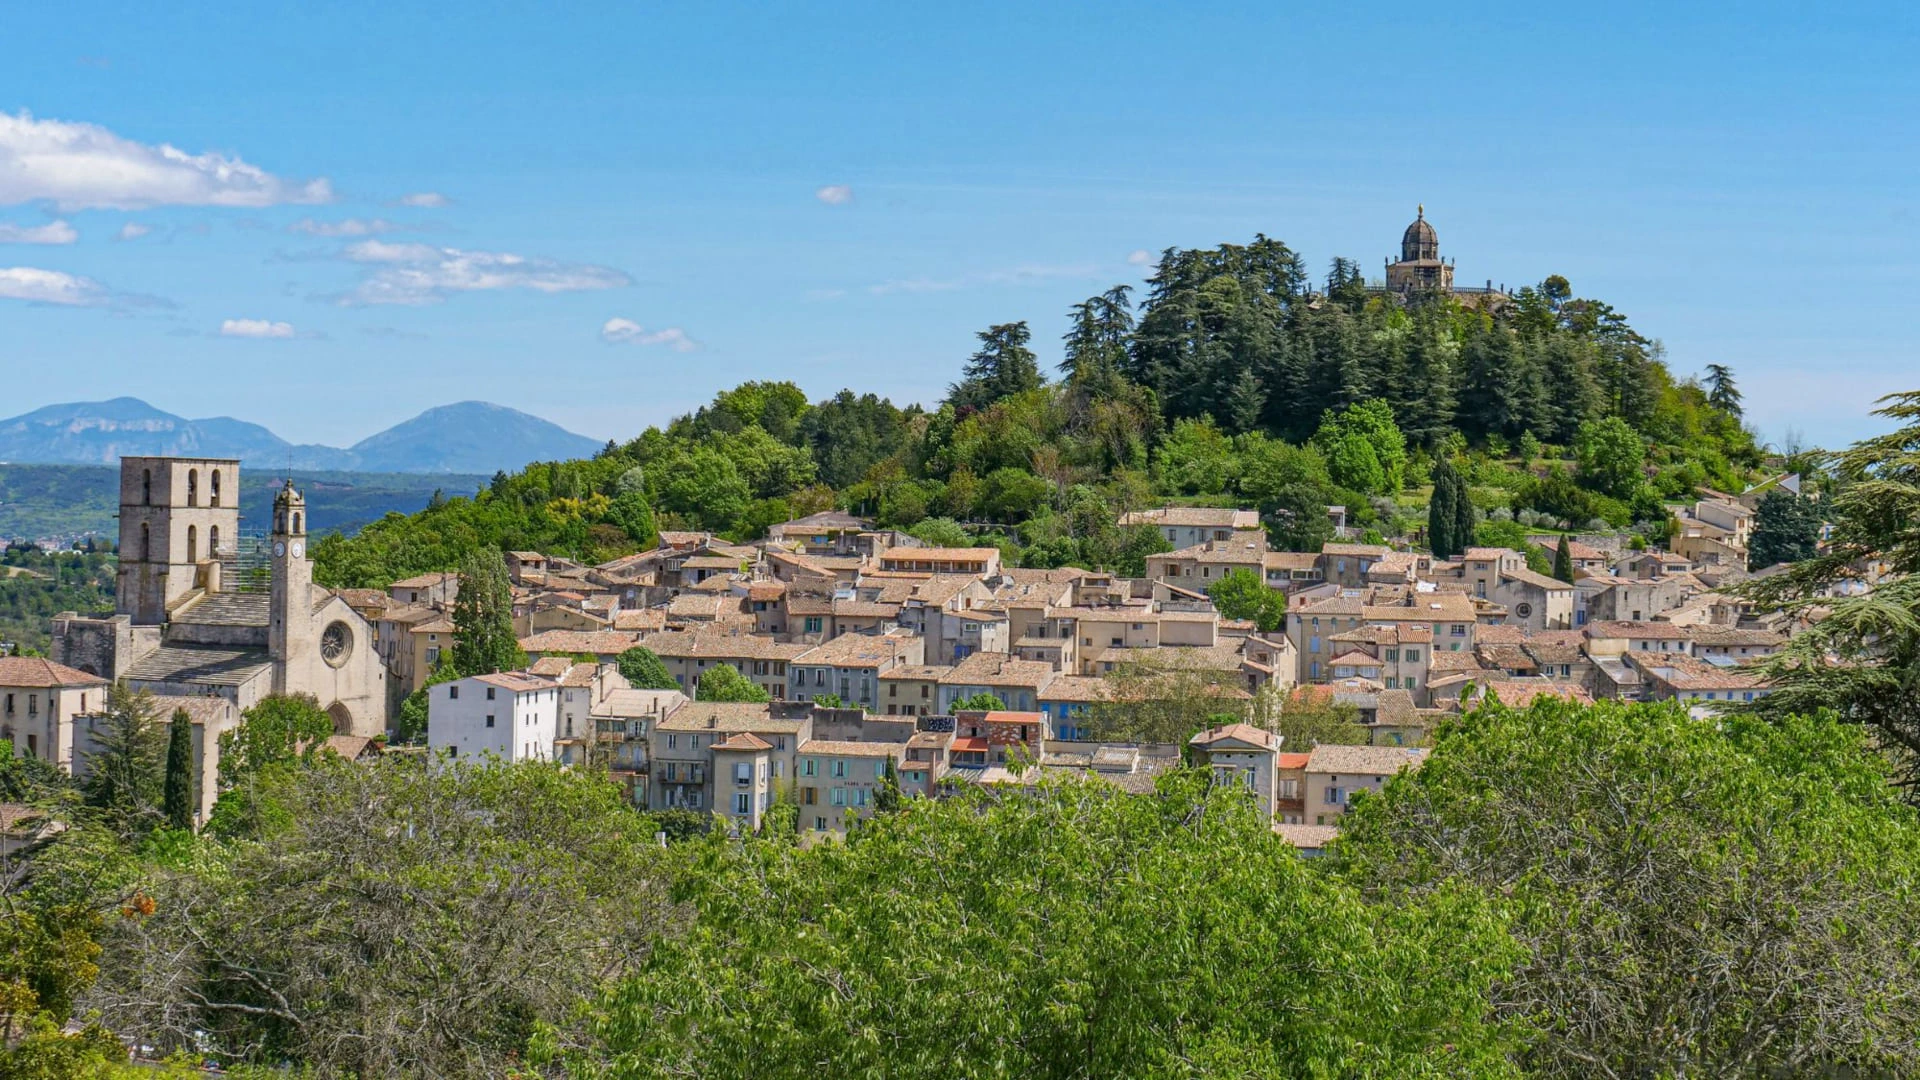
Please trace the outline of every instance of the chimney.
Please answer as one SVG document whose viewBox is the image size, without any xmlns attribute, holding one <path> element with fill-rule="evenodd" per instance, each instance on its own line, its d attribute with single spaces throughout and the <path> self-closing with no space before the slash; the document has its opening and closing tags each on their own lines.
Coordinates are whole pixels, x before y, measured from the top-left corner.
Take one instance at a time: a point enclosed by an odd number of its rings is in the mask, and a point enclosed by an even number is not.
<svg viewBox="0 0 1920 1080">
<path fill-rule="evenodd" d="M 707 725 L 709 729 L 717 728 L 717 717 L 710 715 L 707 720 Z"/>
</svg>

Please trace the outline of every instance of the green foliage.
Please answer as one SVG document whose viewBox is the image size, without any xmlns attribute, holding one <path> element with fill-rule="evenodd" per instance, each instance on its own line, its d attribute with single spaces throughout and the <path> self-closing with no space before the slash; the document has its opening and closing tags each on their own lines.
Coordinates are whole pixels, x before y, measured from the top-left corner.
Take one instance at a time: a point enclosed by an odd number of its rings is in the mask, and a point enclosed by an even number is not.
<svg viewBox="0 0 1920 1080">
<path fill-rule="evenodd" d="M 168 828 L 179 830 L 192 830 L 194 823 L 194 802 L 195 774 L 192 752 L 192 721 L 184 709 L 175 709 L 169 724 L 169 737 L 163 784 L 163 811 Z"/>
<path fill-rule="evenodd" d="M 95 749 L 88 757 L 88 774 L 83 787 L 88 804 L 98 810 L 114 830 L 124 836 L 139 835 L 165 822 L 162 807 L 167 736 L 155 713 L 151 694 L 144 690 L 135 692 L 118 682 L 109 688 L 105 710 L 93 730 Z"/>
<path fill-rule="evenodd" d="M 982 409 L 1004 399 L 1038 389 L 1043 381 L 1035 355 L 1028 347 L 1031 332 L 1023 321 L 993 326 L 978 335 L 982 347 L 968 360 L 962 381 L 949 389 L 948 402 L 959 409 Z"/>
<path fill-rule="evenodd" d="M 1647 450 L 1644 438 L 1620 417 L 1611 417 L 1582 424 L 1573 445 L 1579 466 L 1579 479 L 1583 485 L 1604 495 L 1623 500 L 1631 499 L 1644 482 L 1642 470 Z"/>
<path fill-rule="evenodd" d="M 1392 407 L 1384 400 L 1376 398 L 1352 405 L 1338 412 L 1329 409 L 1312 441 L 1326 456 L 1330 478 L 1339 486 L 1370 495 L 1393 495 L 1403 486 L 1407 458 L 1404 437 L 1395 423 Z"/>
<path fill-rule="evenodd" d="M 1282 749 L 1291 752 L 1308 752 L 1316 745 L 1366 745 L 1371 735 L 1361 722 L 1357 706 L 1336 700 L 1324 687 L 1299 686 L 1284 692 L 1264 691 L 1255 704 L 1255 721 L 1264 728 L 1282 736 Z"/>
<path fill-rule="evenodd" d="M 1493 706 L 1441 728 L 1430 761 L 1353 807 L 1335 851 L 1335 871 L 1383 901 L 1476 888 L 1505 907 L 1528 958 L 1491 1000 L 1525 1037 L 1518 1063 L 1533 1077 L 1833 1074 L 1848 1067 L 1861 1075 L 1905 1075 L 1920 1067 L 1920 958 L 1912 944 L 1920 938 L 1920 825 L 1889 785 L 1885 764 L 1869 751 L 1859 733 L 1829 717 L 1795 718 L 1774 725 L 1743 718 L 1701 723 L 1676 704 L 1583 706 L 1545 696 L 1523 711 Z"/>
<path fill-rule="evenodd" d="M 1464 482 L 1448 458 L 1442 457 L 1432 471 L 1433 491 L 1429 501 L 1428 524 L 1428 541 L 1430 550 L 1436 558 L 1449 559 L 1459 554 L 1467 546 L 1466 537 L 1459 533 L 1460 504 L 1468 498 Z M 1470 517 L 1471 509 L 1470 504 L 1467 511 Z"/>
<path fill-rule="evenodd" d="M 1830 708 L 1845 720 L 1871 728 L 1896 761 L 1909 796 L 1920 802 L 1920 390 L 1883 397 L 1877 414 L 1900 424 L 1895 430 L 1859 442 L 1830 460 L 1841 489 L 1823 507 L 1834 528 L 1827 548 L 1821 555 L 1741 587 L 1743 598 L 1767 609 L 1782 608 L 1797 616 L 1820 608 L 1825 616 L 1794 638 L 1763 667 L 1774 693 L 1751 706 L 1760 715 L 1784 718 Z M 1833 595 L 1835 585 L 1857 581 L 1859 566 L 1869 562 L 1884 564 L 1888 573 L 1872 591 L 1861 595 Z"/>
<path fill-rule="evenodd" d="M 1816 552 L 1822 522 L 1819 508 L 1810 500 L 1783 489 L 1776 489 L 1763 496 L 1758 505 L 1748 551 L 1749 569 L 1757 571 L 1782 562 L 1797 562 L 1813 558 Z"/>
<path fill-rule="evenodd" d="M 1267 587 L 1258 573 L 1242 567 L 1232 570 L 1206 589 L 1222 619 L 1252 620 L 1260 632 L 1269 633 L 1284 626 L 1286 607 L 1285 594 Z"/>
<path fill-rule="evenodd" d="M 1559 580 L 1570 584 L 1575 581 L 1575 570 L 1570 547 L 1571 537 L 1563 534 L 1555 552 L 1552 571 L 1552 576 Z"/>
<path fill-rule="evenodd" d="M 995 798 L 986 793 L 913 804 L 865 823 L 846 843 L 802 846 L 757 839 L 707 841 L 685 888 L 696 917 L 692 933 L 662 941 L 641 972 L 604 997 L 594 1026 L 598 1042 L 573 1057 L 574 1076 L 604 1078 L 686 1075 L 957 1077 L 1180 1076 L 1509 1077 L 1499 1035 L 1483 1021 L 1485 994 L 1514 957 L 1488 904 L 1459 892 L 1376 906 L 1309 868 L 1241 794 L 1209 790 L 1205 773 L 1182 773 L 1162 781 L 1160 793 L 1130 797 L 1098 781 L 1046 785 L 1029 798 Z"/>
<path fill-rule="evenodd" d="M 523 667 L 526 661 L 513 628 L 513 604 L 511 580 L 502 553 L 495 551 L 477 551 L 468 559 L 461 572 L 453 610 L 454 642 L 450 658 L 451 666 L 464 677 L 513 670 Z"/>
<path fill-rule="evenodd" d="M 669 808 L 647 812 L 642 817 L 647 827 L 656 832 L 665 833 L 670 844 L 704 836 L 714 829 L 716 818 L 710 813 L 682 808 Z"/>
<path fill-rule="evenodd" d="M 0 642 L 42 654 L 51 647 L 49 630 L 52 617 L 62 611 L 97 612 L 112 610 L 115 584 L 115 562 L 106 549 L 90 552 L 54 552 L 23 544 L 0 551 Z M 7 499 L 5 478 L 7 467 L 0 467 L 0 499 Z M 0 511 L 8 504 L 1 500 Z"/>
<path fill-rule="evenodd" d="M 274 695 L 264 698 L 244 712 L 238 725 L 221 736 L 219 771 L 223 788 L 235 785 L 250 773 L 310 757 L 334 732 L 332 719 L 311 695 Z"/>
<path fill-rule="evenodd" d="M 408 694 L 403 700 L 394 725 L 394 737 L 401 744 L 421 744 L 426 740 L 430 716 L 430 705 L 428 691 L 431 687 L 460 678 L 459 672 L 449 663 L 443 663 L 431 673 L 421 687 Z"/>
<path fill-rule="evenodd" d="M 262 785 L 261 799 L 282 809 L 258 840 L 204 844 L 200 859 L 148 874 L 149 913 L 113 922 L 90 1003 L 114 1032 L 162 1051 L 179 1048 L 262 1064 L 294 1063 L 328 1076 L 506 1076 L 539 1030 L 577 1041 L 579 1003 L 631 970 L 663 928 L 669 909 L 664 859 L 646 819 L 631 810 L 621 787 L 597 772 L 541 763 L 463 762 L 460 768 L 432 768 L 423 760 L 394 754 L 365 764 L 325 756 L 306 769 L 282 771 Z"/>
<path fill-rule="evenodd" d="M 1006 703 L 998 696 L 989 692 L 980 692 L 955 701 L 950 711 L 1001 711 L 1007 708 Z"/>
<path fill-rule="evenodd" d="M 646 647 L 636 645 L 620 653 L 616 658 L 616 668 L 630 686 L 637 689 L 650 689 L 673 690 L 679 689 L 679 685 L 658 655 Z"/>
<path fill-rule="evenodd" d="M 700 675 L 695 696 L 697 700 L 705 702 L 730 702 L 751 703 L 766 702 L 770 700 L 768 692 L 754 683 L 731 665 L 722 663 L 713 665 Z"/>
</svg>

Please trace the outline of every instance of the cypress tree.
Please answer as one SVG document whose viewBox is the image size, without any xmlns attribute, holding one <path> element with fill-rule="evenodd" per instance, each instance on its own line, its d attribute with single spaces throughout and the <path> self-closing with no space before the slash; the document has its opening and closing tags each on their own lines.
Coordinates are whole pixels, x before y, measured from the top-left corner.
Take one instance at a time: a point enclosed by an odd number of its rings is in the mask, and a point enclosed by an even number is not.
<svg viewBox="0 0 1920 1080">
<path fill-rule="evenodd" d="M 191 720 L 184 709 L 176 709 L 171 719 L 163 789 L 163 806 L 168 827 L 178 830 L 191 830 L 193 826 L 193 786 L 191 740 Z"/>
<path fill-rule="evenodd" d="M 1428 522 L 1428 538 L 1431 551 L 1436 558 L 1448 558 L 1455 552 L 1454 531 L 1455 510 L 1454 505 L 1457 498 L 1456 477 L 1449 461 L 1443 457 L 1436 464 L 1433 471 L 1433 490 L 1429 505 Z"/>
<path fill-rule="evenodd" d="M 512 586 L 503 556 L 495 549 L 475 553 L 462 570 L 452 618 L 455 638 L 451 661 L 462 677 L 512 670 L 522 666 L 525 660 L 513 628 Z"/>
<path fill-rule="evenodd" d="M 1573 565 L 1570 549 L 1570 538 L 1563 534 L 1555 556 L 1553 567 L 1553 575 L 1556 579 L 1570 584 L 1574 582 L 1574 574 Z"/>
<path fill-rule="evenodd" d="M 1476 543 L 1476 532 L 1473 506 L 1471 502 L 1469 485 L 1465 476 L 1455 472 L 1455 490 L 1453 539 L 1456 555 Z"/>
</svg>

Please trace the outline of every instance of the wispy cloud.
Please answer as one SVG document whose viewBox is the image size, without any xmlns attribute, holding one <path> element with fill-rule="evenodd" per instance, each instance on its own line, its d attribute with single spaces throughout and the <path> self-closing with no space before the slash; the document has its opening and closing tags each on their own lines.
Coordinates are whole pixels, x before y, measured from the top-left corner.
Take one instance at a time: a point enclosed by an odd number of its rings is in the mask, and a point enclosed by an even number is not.
<svg viewBox="0 0 1920 1080">
<path fill-rule="evenodd" d="M 289 323 L 259 319 L 227 319 L 222 322 L 219 333 L 222 337 L 261 339 L 290 339 L 296 336 L 295 328 Z"/>
<path fill-rule="evenodd" d="M 152 232 L 152 227 L 138 222 L 126 222 L 116 234 L 116 239 L 120 241 L 130 241 L 139 239 L 146 236 Z"/>
<path fill-rule="evenodd" d="M 630 276 L 614 268 L 505 253 L 461 250 L 418 243 L 393 243 L 370 238 L 348 246 L 342 254 L 348 260 L 371 268 L 364 282 L 339 300 L 347 304 L 369 305 L 384 304 L 419 305 L 442 301 L 453 293 L 521 289 L 549 294 L 623 287 L 632 284 Z"/>
<path fill-rule="evenodd" d="M 0 205 L 47 200 L 64 209 L 139 209 L 163 205 L 250 207 L 332 201 L 333 193 L 328 180 L 290 181 L 273 175 L 236 157 L 214 152 L 192 155 L 167 144 L 149 145 L 126 139 L 98 125 L 36 119 L 24 110 L 15 116 L 0 112 Z"/>
<path fill-rule="evenodd" d="M 31 303 L 70 306 L 104 306 L 112 301 L 112 292 L 93 279 L 61 272 L 29 267 L 0 268 L 0 298 L 19 300 Z"/>
<path fill-rule="evenodd" d="M 10 223 L 0 222 L 0 244 L 6 243 L 48 245 L 62 245 L 75 243 L 79 235 L 65 220 L 57 220 L 40 226 L 23 226 Z"/>
<path fill-rule="evenodd" d="M 676 352 L 688 352 L 697 350 L 700 346 L 679 327 L 670 327 L 655 331 L 649 331 L 632 320 L 617 317 L 607 320 L 600 332 L 602 339 L 609 344 L 664 345 Z"/>
<path fill-rule="evenodd" d="M 424 340 L 428 338 L 428 334 L 405 330 L 390 326 L 367 326 L 359 329 L 362 334 L 371 337 L 410 340 Z"/>
<path fill-rule="evenodd" d="M 289 226 L 287 231 L 318 237 L 358 237 L 378 235 L 405 228 L 380 218 L 367 219 L 351 218 L 338 221 L 319 221 L 309 216 Z"/>
<path fill-rule="evenodd" d="M 816 198 L 823 203 L 835 206 L 847 204 L 853 200 L 853 191 L 850 185 L 840 184 L 822 186 L 815 191 Z"/>
<path fill-rule="evenodd" d="M 392 205 L 404 207 L 434 209 L 447 207 L 452 204 L 452 200 L 442 194 L 435 192 L 418 192 L 404 195 L 397 199 L 392 201 Z"/>
<path fill-rule="evenodd" d="M 1154 266 L 1157 258 L 1154 254 L 1144 249 L 1138 249 L 1128 254 L 1126 261 L 1129 265 L 1144 268 Z"/>
</svg>

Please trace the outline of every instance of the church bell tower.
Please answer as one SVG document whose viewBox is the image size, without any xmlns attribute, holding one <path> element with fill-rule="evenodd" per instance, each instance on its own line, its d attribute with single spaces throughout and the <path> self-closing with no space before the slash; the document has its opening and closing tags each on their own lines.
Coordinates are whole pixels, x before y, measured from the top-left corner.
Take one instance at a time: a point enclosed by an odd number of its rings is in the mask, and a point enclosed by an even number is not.
<svg viewBox="0 0 1920 1080">
<path fill-rule="evenodd" d="M 304 498 L 288 479 L 274 499 L 270 542 L 272 565 L 268 645 L 275 671 L 275 692 L 284 693 L 287 669 L 297 663 L 302 669 L 314 647 L 312 639 L 312 567 L 307 555 L 306 512 Z"/>
</svg>

